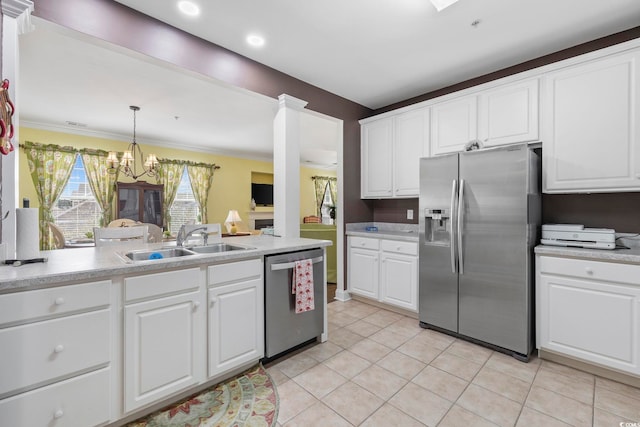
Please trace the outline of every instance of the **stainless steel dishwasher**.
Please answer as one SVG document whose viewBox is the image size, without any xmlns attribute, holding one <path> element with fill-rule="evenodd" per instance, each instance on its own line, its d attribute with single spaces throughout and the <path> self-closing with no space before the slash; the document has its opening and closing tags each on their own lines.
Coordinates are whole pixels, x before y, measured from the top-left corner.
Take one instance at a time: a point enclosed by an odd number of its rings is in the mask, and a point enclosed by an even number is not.
<svg viewBox="0 0 640 427">
<path fill-rule="evenodd" d="M 265 358 L 269 359 L 321 335 L 323 331 L 324 319 L 324 289 L 325 285 L 324 268 L 324 252 L 321 248 L 269 256 L 265 256 Z M 313 265 L 314 297 L 315 309 L 307 312 L 295 314 L 295 297 L 292 293 L 292 275 L 296 260 L 312 259 Z"/>
</svg>

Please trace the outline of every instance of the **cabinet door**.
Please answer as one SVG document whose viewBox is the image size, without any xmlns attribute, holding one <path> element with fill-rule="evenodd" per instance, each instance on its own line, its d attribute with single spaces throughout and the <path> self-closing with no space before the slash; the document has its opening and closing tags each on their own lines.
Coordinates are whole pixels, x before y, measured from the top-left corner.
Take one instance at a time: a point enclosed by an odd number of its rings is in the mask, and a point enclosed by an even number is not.
<svg viewBox="0 0 640 427">
<path fill-rule="evenodd" d="M 379 274 L 378 270 L 379 268 L 378 251 L 368 250 L 364 249 L 350 248 L 348 261 L 349 267 L 348 279 L 349 283 L 349 291 L 355 294 L 377 299 L 379 295 L 379 285 L 378 287 Z"/>
<path fill-rule="evenodd" d="M 640 137 L 639 133 L 640 117 L 640 71 L 639 67 L 640 53 L 628 53 L 591 61 L 547 74 L 544 78 L 545 97 L 543 139 L 543 187 L 545 192 L 600 192 L 640 190 Z"/>
<path fill-rule="evenodd" d="M 419 158 L 429 156 L 429 109 L 426 108 L 415 111 L 408 112 L 395 117 L 394 130 L 394 148 L 393 170 L 394 196 L 407 197 L 418 197 L 419 193 Z"/>
<path fill-rule="evenodd" d="M 473 95 L 456 99 L 431 106 L 431 151 L 432 155 L 453 152 L 462 151 L 467 143 L 477 138 L 477 96 Z"/>
<path fill-rule="evenodd" d="M 213 376 L 240 366 L 245 363 L 257 360 L 264 355 L 264 335 L 263 288 L 261 279 L 254 279 L 232 284 L 210 288 L 209 293 L 209 377 Z"/>
<path fill-rule="evenodd" d="M 640 308 L 640 288 L 632 286 L 619 286 L 600 282 L 552 276 L 541 274 L 538 281 L 540 342 L 539 347 L 636 374 L 640 373 L 639 355 L 640 345 L 640 330 L 636 327 L 640 322 L 638 308 Z"/>
<path fill-rule="evenodd" d="M 512 143 L 534 141 L 538 139 L 538 104 L 538 80 L 536 79 L 503 86 L 485 91 L 479 95 L 479 112 L 478 135 L 484 146 L 491 146 Z"/>
<path fill-rule="evenodd" d="M 362 134 L 361 143 L 361 198 L 384 198 L 392 196 L 392 189 L 393 123 L 392 118 L 388 118 L 369 123 L 363 125 L 361 130 Z"/>
<path fill-rule="evenodd" d="M 413 311 L 417 311 L 417 299 L 418 289 L 417 282 L 418 268 L 417 257 L 383 252 L 381 255 L 380 274 L 380 294 L 382 302 L 408 309 Z"/>
<path fill-rule="evenodd" d="M 202 380 L 201 356 L 206 350 L 202 342 L 204 337 L 203 332 L 204 318 L 200 314 L 200 292 L 192 292 L 124 306 L 124 325 L 125 347 L 124 379 L 125 411 L 130 411 L 172 394 Z"/>
</svg>

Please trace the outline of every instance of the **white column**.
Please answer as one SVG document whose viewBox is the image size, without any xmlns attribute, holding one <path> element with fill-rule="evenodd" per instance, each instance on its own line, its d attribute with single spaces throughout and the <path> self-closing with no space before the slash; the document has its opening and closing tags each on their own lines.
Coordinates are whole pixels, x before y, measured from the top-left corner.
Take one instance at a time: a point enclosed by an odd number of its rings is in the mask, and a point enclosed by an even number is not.
<svg viewBox="0 0 640 427">
<path fill-rule="evenodd" d="M 21 206 L 18 200 L 18 193 L 19 123 L 19 108 L 20 110 L 18 83 L 18 70 L 19 62 L 18 35 L 32 30 L 30 15 L 34 8 L 31 0 L 2 0 L 2 11 L 3 15 L 2 30 L 2 77 L 10 81 L 9 95 L 16 109 L 12 121 L 15 130 L 13 139 L 14 151 L 6 156 L 2 156 L 2 217 L 8 210 L 9 216 L 2 223 L 2 243 L 6 243 L 7 251 L 6 256 L 14 259 L 16 240 L 16 225 L 15 216 L 16 208 Z"/>
<path fill-rule="evenodd" d="M 288 95 L 284 94 L 279 96 L 279 108 L 274 120 L 274 234 L 284 237 L 296 238 L 300 237 L 300 113 L 307 104 L 307 102 Z"/>
</svg>

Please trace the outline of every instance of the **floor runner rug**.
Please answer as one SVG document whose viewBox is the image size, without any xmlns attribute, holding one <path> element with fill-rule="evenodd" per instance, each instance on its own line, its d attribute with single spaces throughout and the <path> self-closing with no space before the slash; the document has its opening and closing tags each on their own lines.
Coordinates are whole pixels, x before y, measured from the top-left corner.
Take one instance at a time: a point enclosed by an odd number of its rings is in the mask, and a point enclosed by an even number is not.
<svg viewBox="0 0 640 427">
<path fill-rule="evenodd" d="M 263 365 L 259 364 L 241 374 L 210 388 L 127 425 L 127 427 L 274 427 L 277 419 L 279 401 L 275 385 Z"/>
</svg>

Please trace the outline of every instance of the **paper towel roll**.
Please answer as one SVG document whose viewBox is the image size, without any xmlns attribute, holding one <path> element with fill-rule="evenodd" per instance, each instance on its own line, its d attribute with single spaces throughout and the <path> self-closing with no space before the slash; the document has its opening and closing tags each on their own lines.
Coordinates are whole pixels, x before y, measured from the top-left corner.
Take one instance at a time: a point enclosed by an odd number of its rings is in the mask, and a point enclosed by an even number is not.
<svg viewBox="0 0 640 427">
<path fill-rule="evenodd" d="M 39 231 L 38 208 L 16 208 L 16 259 L 21 260 L 26 260 L 40 257 L 39 244 Z"/>
</svg>

